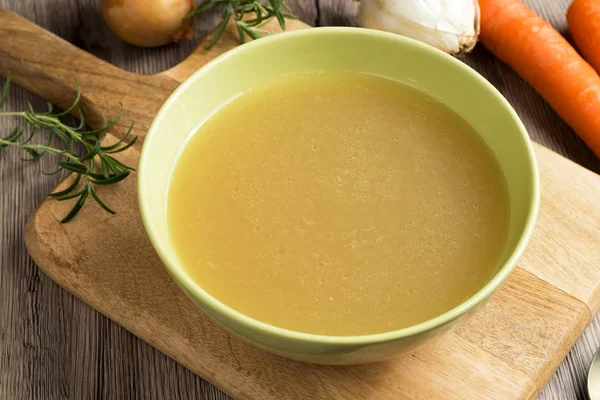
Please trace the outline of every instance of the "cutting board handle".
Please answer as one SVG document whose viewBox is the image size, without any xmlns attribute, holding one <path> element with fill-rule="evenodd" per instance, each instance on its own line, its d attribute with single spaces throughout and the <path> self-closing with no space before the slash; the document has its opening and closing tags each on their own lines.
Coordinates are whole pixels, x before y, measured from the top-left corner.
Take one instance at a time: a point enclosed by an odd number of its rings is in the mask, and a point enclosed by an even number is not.
<svg viewBox="0 0 600 400">
<path fill-rule="evenodd" d="M 164 80 L 132 73 L 120 69 L 78 48 L 26 19 L 6 10 L 0 9 L 0 75 L 6 76 L 10 71 L 13 81 L 63 109 L 71 105 L 76 96 L 78 83 L 81 88 L 82 96 L 81 105 L 89 125 L 94 128 L 104 125 L 119 112 L 119 102 L 124 102 L 126 109 L 125 117 L 119 125 L 127 126 L 134 118 L 145 128 L 164 99 L 177 84 L 163 84 Z M 140 110 L 145 108 L 143 103 L 147 103 L 148 115 L 130 115 L 126 106 L 141 98 Z"/>
<path fill-rule="evenodd" d="M 105 78 L 112 75 L 116 79 L 120 79 L 125 72 L 116 68 L 67 42 L 24 18 L 6 10 L 0 9 L 0 75 L 6 76 L 10 72 L 14 82 L 62 108 L 68 107 L 76 97 L 77 88 L 76 79 L 82 89 L 83 96 L 81 104 L 91 126 L 96 128 L 105 121 L 108 110 L 104 108 L 106 102 L 101 100 L 98 88 L 102 87 Z M 118 109 L 118 99 L 111 107 L 112 114 Z"/>
<path fill-rule="evenodd" d="M 226 51 L 239 45 L 237 30 L 232 22 L 224 33 L 218 45 L 209 50 L 204 49 L 214 32 L 199 45 L 183 62 L 164 72 L 151 76 L 147 76 L 126 72 L 80 49 L 30 21 L 8 10 L 0 9 L 0 75 L 6 76 L 10 72 L 14 82 L 56 105 L 62 108 L 69 107 L 76 95 L 76 81 L 82 87 L 83 105 L 88 115 L 107 118 L 109 114 L 114 115 L 115 107 L 120 99 L 116 94 L 129 94 L 139 81 L 170 79 L 180 83 L 203 65 Z M 114 91 L 115 86 L 121 82 L 125 84 L 122 91 Z M 108 87 L 116 96 L 109 102 L 110 95 L 106 93 Z"/>
</svg>

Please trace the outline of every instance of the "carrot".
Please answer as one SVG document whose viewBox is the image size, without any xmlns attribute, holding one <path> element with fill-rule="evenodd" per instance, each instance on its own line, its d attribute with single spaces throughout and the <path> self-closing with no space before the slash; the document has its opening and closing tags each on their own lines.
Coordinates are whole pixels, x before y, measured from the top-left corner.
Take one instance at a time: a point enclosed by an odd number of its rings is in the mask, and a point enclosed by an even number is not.
<svg viewBox="0 0 600 400">
<path fill-rule="evenodd" d="M 567 20 L 574 42 L 587 61 L 600 73 L 600 0 L 574 0 L 567 12 Z"/>
<path fill-rule="evenodd" d="M 555 29 L 518 0 L 479 0 L 481 9 L 481 27 L 480 40 L 482 44 L 501 60 L 510 66 L 533 87 L 576 132 L 596 154 L 600 158 L 600 76 Z"/>
</svg>

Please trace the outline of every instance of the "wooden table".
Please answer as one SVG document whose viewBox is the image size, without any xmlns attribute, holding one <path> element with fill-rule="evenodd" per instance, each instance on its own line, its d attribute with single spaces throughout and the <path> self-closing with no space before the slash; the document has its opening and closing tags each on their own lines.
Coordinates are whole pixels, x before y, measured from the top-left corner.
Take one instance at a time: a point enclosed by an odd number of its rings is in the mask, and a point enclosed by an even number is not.
<svg viewBox="0 0 600 400">
<path fill-rule="evenodd" d="M 27 254 L 23 242 L 24 224 L 34 208 L 55 185 L 60 178 L 41 175 L 41 169 L 51 169 L 54 160 L 48 158 L 39 164 L 23 165 L 16 152 L 4 150 L 0 158 L 0 293 L 0 400 L 8 400 L 8 393 L 21 393 L 23 399 L 226 399 L 226 395 L 98 313 L 62 289 L 40 272 Z M 0 7 L 15 11 L 88 51 L 127 70 L 145 73 L 153 73 L 168 68 L 184 58 L 201 38 L 215 26 L 218 17 L 214 15 L 203 18 L 197 23 L 195 39 L 159 49 L 138 49 L 121 42 L 105 26 L 99 13 L 97 0 L 0 0 Z M 500 89 L 515 107 L 526 124 L 533 139 L 600 174 L 600 162 L 527 84 L 520 80 L 509 68 L 499 64 L 479 46 L 474 55 L 466 59 Z M 542 399 L 583 398 L 588 365 L 600 341 L 600 320 L 596 318 L 541 394 Z M 294 11 L 303 21 L 315 25 L 354 25 L 358 3 L 351 0 L 288 0 Z M 529 0 L 528 4 L 561 30 L 566 28 L 564 14 L 570 0 Z M 6 110 L 19 110 L 28 99 L 37 109 L 44 106 L 42 99 L 14 86 Z M 4 135 L 13 125 L 11 120 L 0 117 L 0 135 Z"/>
</svg>

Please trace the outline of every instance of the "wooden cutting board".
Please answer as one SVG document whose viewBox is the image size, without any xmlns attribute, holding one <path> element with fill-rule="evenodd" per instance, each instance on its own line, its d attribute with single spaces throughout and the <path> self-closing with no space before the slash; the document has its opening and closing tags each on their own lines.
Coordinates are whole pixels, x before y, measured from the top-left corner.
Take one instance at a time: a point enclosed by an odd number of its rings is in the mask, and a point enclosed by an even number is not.
<svg viewBox="0 0 600 400">
<path fill-rule="evenodd" d="M 143 229 L 137 206 L 135 177 L 103 190 L 99 194 L 119 213 L 112 217 L 90 202 L 72 223 L 64 225 L 57 223 L 70 208 L 69 204 L 46 199 L 27 223 L 26 246 L 41 269 L 63 287 L 141 338 L 236 398 L 249 399 L 395 399 L 411 398 L 476 399 L 513 399 L 534 397 L 561 362 L 600 306 L 600 177 L 536 144 L 542 182 L 542 199 L 539 220 L 533 239 L 522 261 L 503 286 L 484 307 L 437 343 L 422 349 L 413 355 L 383 363 L 349 367 L 315 366 L 287 360 L 256 349 L 229 335 L 196 308 L 172 281 L 156 256 Z M 14 14 L 0 9 L 0 75 L 11 71 L 17 83 L 62 107 L 72 102 L 75 92 L 74 77 L 79 81 L 84 93 L 83 104 L 92 126 L 98 126 L 115 114 L 120 100 L 127 106 L 124 120 L 103 139 L 109 142 L 120 136 L 132 119 L 136 120 L 135 134 L 143 137 L 157 109 L 178 84 L 204 63 L 238 44 L 235 32 L 230 28 L 216 47 L 207 52 L 202 45 L 183 63 L 161 74 L 146 76 L 128 73 L 101 61 Z M 139 157 L 139 145 L 122 154 L 122 161 L 135 165 Z M 301 22 L 291 20 L 289 29 L 305 28 Z"/>
</svg>

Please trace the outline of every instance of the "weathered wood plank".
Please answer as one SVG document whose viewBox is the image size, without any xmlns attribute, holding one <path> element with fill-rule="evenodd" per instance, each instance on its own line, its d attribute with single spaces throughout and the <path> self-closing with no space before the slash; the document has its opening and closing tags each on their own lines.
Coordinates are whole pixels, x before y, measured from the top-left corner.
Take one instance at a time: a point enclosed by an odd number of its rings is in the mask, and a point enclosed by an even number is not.
<svg viewBox="0 0 600 400">
<path fill-rule="evenodd" d="M 53 160 L 45 160 L 39 165 L 23 166 L 15 152 L 4 152 L 0 158 L 0 289 L 0 399 L 154 399 L 175 398 L 216 400 L 227 398 L 223 393 L 93 310 L 60 288 L 40 272 L 27 255 L 23 242 L 23 231 L 26 218 L 47 193 L 55 186 L 59 178 L 40 175 L 40 168 L 51 169 Z M 0 6 L 17 12 L 82 48 L 124 69 L 142 73 L 155 73 L 175 65 L 187 55 L 216 22 L 215 15 L 203 18 L 196 26 L 196 36 L 193 40 L 158 49 L 146 50 L 130 46 L 117 39 L 104 25 L 94 0 L 0 0 Z M 474 56 L 466 59 L 500 89 L 517 109 L 535 140 L 595 171 L 600 173 L 600 162 L 539 97 L 506 66 L 498 66 L 484 49 L 478 49 Z M 587 366 L 600 342 L 600 322 L 596 318 L 541 395 L 543 399 L 583 397 Z M 351 0 L 288 0 L 296 14 L 309 24 L 330 25 L 354 25 L 358 3 Z M 528 0 L 529 4 L 561 30 L 565 30 L 564 12 L 569 0 Z M 28 99 L 37 107 L 43 107 L 42 100 L 15 86 L 6 110 L 18 110 Z M 0 133 L 12 127 L 12 120 L 0 119 Z"/>
</svg>

